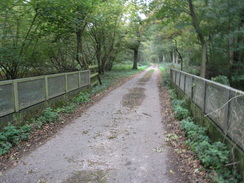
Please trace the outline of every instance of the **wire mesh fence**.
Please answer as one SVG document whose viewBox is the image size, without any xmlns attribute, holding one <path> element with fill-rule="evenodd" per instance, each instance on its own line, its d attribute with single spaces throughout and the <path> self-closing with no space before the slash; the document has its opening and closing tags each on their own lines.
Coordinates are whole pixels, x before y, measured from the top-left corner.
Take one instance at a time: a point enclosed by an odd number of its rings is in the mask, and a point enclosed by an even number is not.
<svg viewBox="0 0 244 183">
<path fill-rule="evenodd" d="M 10 114 L 34 105 L 49 99 L 62 95 L 66 93 L 88 85 L 90 84 L 90 71 L 89 70 L 85 71 L 80 71 L 68 73 L 56 74 L 37 77 L 33 77 L 0 82 L 0 117 Z"/>
<path fill-rule="evenodd" d="M 14 112 L 14 101 L 13 84 L 12 80 L 11 82 L 7 81 L 9 82 L 4 82 L 0 83 L 0 116 L 3 116 L 10 113 Z"/>
<path fill-rule="evenodd" d="M 171 79 L 174 84 L 185 93 L 187 97 L 191 99 L 205 114 L 207 116 L 222 130 L 224 134 L 229 136 L 243 151 L 244 149 L 244 92 L 235 89 L 203 78 L 180 71 L 171 68 Z"/>
</svg>

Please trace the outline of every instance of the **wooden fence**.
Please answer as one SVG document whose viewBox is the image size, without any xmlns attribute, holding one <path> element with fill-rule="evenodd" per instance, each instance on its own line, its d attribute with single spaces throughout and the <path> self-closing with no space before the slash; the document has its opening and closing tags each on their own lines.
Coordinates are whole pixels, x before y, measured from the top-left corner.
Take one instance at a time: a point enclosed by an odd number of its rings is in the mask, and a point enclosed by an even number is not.
<svg viewBox="0 0 244 183">
<path fill-rule="evenodd" d="M 91 79 L 93 79 L 96 75 L 98 78 L 98 74 L 96 71 L 97 66 L 91 66 L 90 70 L 64 73 L 49 75 L 19 79 L 14 80 L 2 81 L 0 83 L 0 118 L 9 114 L 19 112 L 19 111 L 29 107 L 48 100 L 65 94 L 80 88 L 92 86 L 97 85 L 98 81 L 91 83 Z"/>
</svg>

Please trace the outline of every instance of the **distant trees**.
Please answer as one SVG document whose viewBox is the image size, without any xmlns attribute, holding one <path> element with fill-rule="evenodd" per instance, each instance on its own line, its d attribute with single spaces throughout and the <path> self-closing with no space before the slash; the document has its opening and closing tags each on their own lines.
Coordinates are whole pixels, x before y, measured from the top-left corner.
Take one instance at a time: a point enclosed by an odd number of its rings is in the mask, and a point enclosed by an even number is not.
<svg viewBox="0 0 244 183">
<path fill-rule="evenodd" d="M 180 1 L 174 0 L 156 0 L 151 3 L 151 10 L 149 14 L 151 18 L 151 23 L 157 26 L 158 30 L 156 37 L 161 37 L 161 44 L 164 44 L 169 37 L 173 38 L 177 41 L 179 50 L 186 64 L 190 63 L 196 65 L 200 65 L 200 76 L 209 78 L 221 75 L 227 76 L 232 86 L 237 87 L 243 86 L 244 78 L 244 58 L 243 60 L 244 48 L 243 35 L 244 27 L 243 23 L 244 17 L 243 15 L 244 5 L 240 0 L 204 0 L 184 0 Z M 171 43 L 167 46 L 172 47 Z"/>
<path fill-rule="evenodd" d="M 156 62 L 169 61 L 182 64 L 184 70 L 189 64 L 200 68 L 199 72 L 202 77 L 210 78 L 223 75 L 228 77 L 231 85 L 235 87 L 244 86 L 244 50 L 244 4 L 239 0 L 153 0 L 149 6 L 136 0 L 42 0 L 9 0 L 0 2 L 0 77 L 10 79 L 34 75 L 85 69 L 91 64 L 98 64 L 100 73 L 111 70 L 114 62 L 127 59 L 133 61 L 133 69 L 137 69 L 138 60 Z M 141 16 L 146 13 L 148 19 L 144 20 Z"/>
<path fill-rule="evenodd" d="M 0 77 L 8 79 L 13 79 L 32 75 L 71 71 L 79 69 L 87 69 L 89 64 L 98 64 L 100 73 L 104 73 L 107 70 L 111 70 L 114 62 L 120 52 L 129 49 L 125 42 L 127 34 L 131 34 L 132 27 L 128 25 L 130 22 L 129 18 L 132 12 L 130 7 L 133 2 L 126 0 L 66 0 L 9 0 L 0 2 Z M 136 8 L 133 13 L 135 13 L 140 8 Z"/>
</svg>

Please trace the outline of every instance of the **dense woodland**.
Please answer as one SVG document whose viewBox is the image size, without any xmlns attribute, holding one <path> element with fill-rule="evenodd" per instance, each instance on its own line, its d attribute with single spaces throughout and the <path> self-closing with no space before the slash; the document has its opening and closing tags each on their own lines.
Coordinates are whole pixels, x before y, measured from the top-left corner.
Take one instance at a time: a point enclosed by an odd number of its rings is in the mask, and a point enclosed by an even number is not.
<svg viewBox="0 0 244 183">
<path fill-rule="evenodd" d="M 232 86 L 244 90 L 244 3 L 240 0 L 153 0 L 149 1 L 141 0 L 0 0 L 0 75 L 2 80 L 38 75 L 87 69 L 89 65 L 97 64 L 101 74 L 112 69 L 113 64 L 131 60 L 132 69 L 137 69 L 137 62 L 152 62 L 157 63 L 166 62 L 179 63 L 182 70 L 196 74 L 209 79 L 213 79 Z"/>
</svg>

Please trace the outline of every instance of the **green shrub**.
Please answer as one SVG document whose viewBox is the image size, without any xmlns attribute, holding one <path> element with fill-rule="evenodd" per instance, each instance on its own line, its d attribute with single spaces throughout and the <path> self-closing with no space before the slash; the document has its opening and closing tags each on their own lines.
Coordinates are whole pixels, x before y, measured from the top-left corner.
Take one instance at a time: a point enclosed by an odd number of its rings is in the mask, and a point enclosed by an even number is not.
<svg viewBox="0 0 244 183">
<path fill-rule="evenodd" d="M 3 155 L 8 152 L 11 147 L 16 145 L 20 142 L 19 141 L 28 139 L 29 136 L 31 131 L 31 126 L 29 125 L 25 125 L 19 128 L 15 126 L 10 123 L 9 122 L 8 126 L 4 127 L 3 129 L 4 130 L 0 132 L 0 155 Z"/>
<path fill-rule="evenodd" d="M 189 110 L 180 106 L 178 106 L 174 108 L 176 118 L 180 120 L 181 120 L 188 117 L 190 114 Z"/>
<path fill-rule="evenodd" d="M 172 89 L 168 90 L 168 91 L 170 95 L 170 99 L 173 101 L 177 99 L 177 97 L 176 93 L 174 89 Z"/>
<path fill-rule="evenodd" d="M 69 114 L 74 113 L 75 105 L 71 104 L 70 105 L 64 106 L 61 108 L 57 108 L 55 111 L 59 113 L 62 112 L 60 113 L 65 113 Z"/>
<path fill-rule="evenodd" d="M 86 92 L 80 92 L 80 94 L 76 97 L 73 99 L 73 102 L 77 104 L 78 105 L 82 104 L 83 103 L 88 103 L 90 100 L 90 94 Z"/>
<path fill-rule="evenodd" d="M 0 155 L 3 155 L 8 152 L 8 151 L 12 146 L 12 144 L 8 142 L 8 140 L 4 132 L 0 132 Z"/>
<path fill-rule="evenodd" d="M 225 85 L 230 86 L 229 81 L 229 80 L 226 76 L 220 75 L 219 76 L 213 77 L 211 79 L 212 81 L 220 83 Z"/>
<path fill-rule="evenodd" d="M 198 152 L 198 156 L 201 160 L 206 168 L 214 169 L 214 170 L 223 168 L 228 162 L 228 158 L 229 152 L 224 144 L 220 142 L 216 142 L 212 144 L 208 143 L 210 142 L 202 141 L 204 142 L 199 142 L 199 145 L 197 146 L 196 151 Z"/>
<path fill-rule="evenodd" d="M 32 130 L 32 127 L 28 124 L 25 125 L 21 127 L 20 126 L 21 140 L 27 140 Z"/>
<path fill-rule="evenodd" d="M 18 144 L 18 143 L 20 139 L 20 132 L 21 134 L 20 130 L 18 130 L 16 126 L 15 126 L 10 123 L 9 122 L 8 126 L 7 126 L 3 128 L 3 132 L 5 136 L 7 141 L 10 143 L 15 145 Z"/>
<path fill-rule="evenodd" d="M 43 124 L 52 122 L 60 118 L 59 114 L 53 109 L 49 107 L 50 108 L 46 108 L 43 113 L 43 115 L 39 117 L 35 120 L 33 121 L 36 122 L 42 125 Z"/>
<path fill-rule="evenodd" d="M 202 162 L 204 167 L 210 169 L 214 172 L 215 172 L 211 178 L 213 182 L 220 183 L 239 183 L 240 181 L 240 175 L 239 177 L 235 170 L 229 169 L 229 168 L 225 166 L 228 162 L 229 153 L 230 153 L 227 149 L 226 145 L 220 142 L 216 142 L 212 143 L 206 133 L 207 129 L 194 124 L 193 120 L 189 117 L 181 121 L 181 128 L 185 130 L 186 130 L 187 139 L 186 143 Z"/>
</svg>

